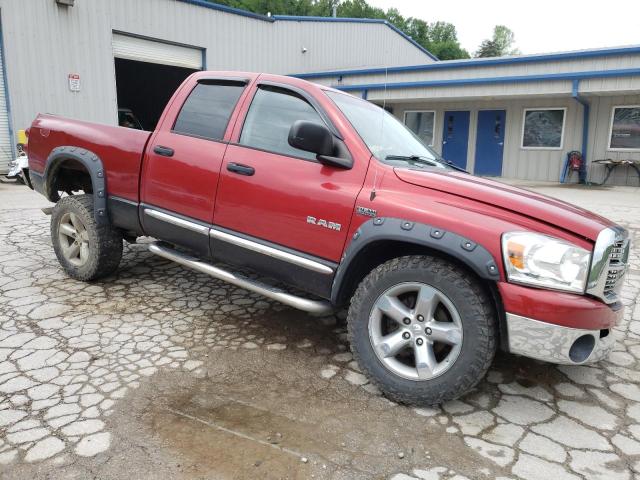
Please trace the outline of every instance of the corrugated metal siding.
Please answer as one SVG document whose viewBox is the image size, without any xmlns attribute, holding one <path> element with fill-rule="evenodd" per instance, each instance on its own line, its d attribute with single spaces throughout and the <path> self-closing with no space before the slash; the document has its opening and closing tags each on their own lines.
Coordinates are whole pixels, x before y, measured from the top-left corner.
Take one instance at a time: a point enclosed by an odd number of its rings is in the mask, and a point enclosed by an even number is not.
<svg viewBox="0 0 640 480">
<path fill-rule="evenodd" d="M 432 70 L 395 72 L 375 74 L 361 74 L 344 76 L 340 81 L 338 77 L 319 78 L 313 81 L 329 85 L 355 85 L 369 83 L 387 83 L 421 81 L 453 80 L 477 78 L 510 77 L 515 76 L 582 72 L 636 68 L 640 68 L 640 54 L 628 54 L 624 55 L 615 55 L 606 57 L 567 59 L 559 61 L 545 61 L 534 63 L 501 64 L 486 66 L 477 66 L 477 63 L 471 63 L 469 68 L 442 69 Z M 479 85 L 471 88 L 476 90 L 475 96 L 482 95 L 488 85 Z M 529 93 L 536 91 L 537 85 L 528 83 Z M 630 82 L 633 78 L 624 78 L 622 83 L 623 87 Z M 637 86 L 640 79 L 640 75 L 634 78 Z M 597 88 L 601 84 L 597 83 L 592 87 L 584 86 L 588 88 Z M 607 82 L 611 80 L 597 80 L 597 82 Z M 611 88 L 618 88 L 613 84 Z"/>
<path fill-rule="evenodd" d="M 522 76 L 640 68 L 640 54 L 625 54 L 606 57 L 566 59 L 561 61 L 544 61 L 537 63 L 504 64 L 485 66 L 476 66 L 477 62 L 468 68 L 445 69 L 398 72 L 386 74 L 367 74 L 349 75 L 342 77 L 321 77 L 311 80 L 325 85 L 340 86 L 410 82 L 439 81 L 491 78 L 505 78 Z M 454 85 L 382 89 L 370 89 L 367 97 L 372 100 L 379 100 L 400 101 L 419 98 L 427 100 L 456 99 L 471 99 L 478 100 L 492 98 L 499 96 L 530 96 L 534 95 L 555 96 L 564 96 L 572 94 L 572 80 L 546 80 L 514 83 L 509 82 L 490 84 Z M 580 89 L 581 93 L 616 94 L 626 94 L 640 91 L 640 75 L 627 77 L 590 79 L 580 81 Z"/>
<path fill-rule="evenodd" d="M 413 88 L 368 90 L 368 99 L 375 101 L 386 99 L 390 101 L 398 101 L 419 99 L 432 100 L 445 100 L 456 101 L 462 99 L 468 99 L 472 101 L 500 97 L 535 96 L 569 96 L 571 92 L 571 82 L 563 81 L 544 81 L 515 84 L 505 83 L 477 86 L 414 87 Z M 640 90 L 640 79 L 637 86 Z"/>
<path fill-rule="evenodd" d="M 403 65 L 432 62 L 431 58 L 386 26 L 377 24 L 278 21 L 269 22 L 200 7 L 173 0 L 76 0 L 74 7 L 60 7 L 52 0 L 29 0 L 16 9 L 15 0 L 0 0 L 9 75 L 8 79 L 14 124 L 18 129 L 27 127 L 39 111 L 113 124 L 117 122 L 115 77 L 112 46 L 113 30 L 205 48 L 207 69 L 232 69 L 284 73 L 378 66 L 383 62 L 392 65 Z M 80 74 L 82 88 L 81 92 L 69 92 L 68 73 Z M 302 47 L 308 48 L 303 55 Z"/>
<path fill-rule="evenodd" d="M 444 118 L 444 110 L 470 110 L 470 124 L 467 167 L 473 173 L 475 162 L 475 152 L 477 125 L 477 115 L 479 110 L 506 109 L 506 125 L 502 177 L 542 181 L 559 181 L 560 172 L 567 153 L 572 150 L 582 151 L 582 106 L 571 98 L 539 98 L 532 97 L 525 99 L 500 99 L 483 101 L 443 102 L 417 101 L 404 103 L 388 103 L 393 109 L 395 115 L 402 120 L 406 110 L 436 110 L 436 122 L 434 136 L 434 149 L 441 153 Z M 589 180 L 598 183 L 602 181 L 605 171 L 604 167 L 590 163 L 594 160 L 607 158 L 640 160 L 640 151 L 621 152 L 609 150 L 610 123 L 613 107 L 624 105 L 640 105 L 640 94 L 623 96 L 593 96 L 586 98 L 590 103 L 589 139 L 587 153 Z M 566 115 L 562 150 L 529 150 L 521 148 L 523 109 L 539 107 L 565 107 Z M 607 181 L 607 185 L 618 185 L 639 186 L 639 180 L 635 171 L 627 167 L 618 167 Z M 573 182 L 577 181 L 577 174 L 570 177 Z"/>
<path fill-rule="evenodd" d="M 0 44 L 0 173 L 6 173 L 8 170 L 8 164 L 12 159 L 13 155 L 12 140 L 10 132 L 10 122 L 8 112 L 4 76 L 5 78 L 4 65 L 4 55 L 1 42 Z M 0 28 L 0 36 L 2 35 L 1 26 Z"/>
</svg>

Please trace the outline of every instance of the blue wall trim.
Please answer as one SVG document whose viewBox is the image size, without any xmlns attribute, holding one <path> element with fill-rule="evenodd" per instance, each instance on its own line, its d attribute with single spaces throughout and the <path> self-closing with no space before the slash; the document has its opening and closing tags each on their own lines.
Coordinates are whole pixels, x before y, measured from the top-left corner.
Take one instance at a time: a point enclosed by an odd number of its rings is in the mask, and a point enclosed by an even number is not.
<svg viewBox="0 0 640 480">
<path fill-rule="evenodd" d="M 270 22 L 274 22 L 273 18 L 267 16 L 236 8 L 209 2 L 204 0 L 178 0 L 178 1 L 210 9 L 252 18 L 264 21 Z"/>
<path fill-rule="evenodd" d="M 276 20 L 291 21 L 321 22 L 350 23 L 364 23 L 385 24 L 389 23 L 382 19 L 357 18 L 343 17 L 332 17 L 310 16 L 281 15 L 280 15 L 273 15 L 272 18 Z"/>
<path fill-rule="evenodd" d="M 448 69 L 471 68 L 509 64 L 531 63 L 602 57 L 606 56 L 636 54 L 640 54 L 640 45 L 630 47 L 624 47 L 594 50 L 533 55 L 514 57 L 501 57 L 486 59 L 457 60 L 441 61 L 431 64 L 417 65 L 383 68 L 377 68 L 353 70 L 344 70 L 310 73 L 291 74 L 291 76 L 302 78 L 323 78 L 327 77 L 374 74 L 423 71 Z"/>
<path fill-rule="evenodd" d="M 210 9 L 243 16 L 269 22 L 280 21 L 297 21 L 320 22 L 353 23 L 364 23 L 383 24 L 390 28 L 401 36 L 432 59 L 437 61 L 438 58 L 396 27 L 384 19 L 376 19 L 337 17 L 301 16 L 283 15 L 273 15 L 271 17 L 236 8 L 209 2 L 204 0 L 177 0 L 185 3 Z"/>
<path fill-rule="evenodd" d="M 377 83 L 346 85 L 333 85 L 333 88 L 345 91 L 352 91 L 386 89 L 395 89 L 425 87 L 462 86 L 484 84 L 517 83 L 540 81 L 567 80 L 571 81 L 592 78 L 601 78 L 635 76 L 640 76 L 640 68 L 633 68 L 631 69 L 624 69 L 593 71 L 570 72 L 564 73 L 541 74 L 514 76 L 482 77 L 459 79 L 402 82 L 388 83 Z"/>
<path fill-rule="evenodd" d="M 4 86 L 4 92 L 7 111 L 8 125 L 10 138 L 11 154 L 14 159 L 17 155 L 16 146 L 16 138 L 14 132 L 9 93 L 7 73 L 6 62 L 6 52 L 4 46 L 4 42 L 2 24 L 2 17 L 0 11 L 0 49 L 2 60 L 2 66 Z M 28 125 L 24 125 L 25 129 L 29 126 Z"/>
</svg>

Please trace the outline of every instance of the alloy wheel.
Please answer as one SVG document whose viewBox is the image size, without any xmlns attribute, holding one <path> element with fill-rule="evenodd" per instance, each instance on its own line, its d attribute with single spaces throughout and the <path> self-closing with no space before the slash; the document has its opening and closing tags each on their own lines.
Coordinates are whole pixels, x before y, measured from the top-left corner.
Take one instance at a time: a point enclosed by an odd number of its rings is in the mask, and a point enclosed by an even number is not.
<svg viewBox="0 0 640 480">
<path fill-rule="evenodd" d="M 460 353 L 463 340 L 463 330 L 460 315 L 451 300 L 441 291 L 427 284 L 419 282 L 405 282 L 391 287 L 378 297 L 371 311 L 368 325 L 369 337 L 375 353 L 380 362 L 389 370 L 403 378 L 416 381 L 429 380 L 443 374 L 454 364 Z"/>
<path fill-rule="evenodd" d="M 79 267 L 83 265 L 87 262 L 89 255 L 89 236 L 85 226 L 78 215 L 70 212 L 64 214 L 61 218 L 58 228 L 59 241 L 62 249 L 62 253 L 65 259 L 74 266 Z"/>
</svg>

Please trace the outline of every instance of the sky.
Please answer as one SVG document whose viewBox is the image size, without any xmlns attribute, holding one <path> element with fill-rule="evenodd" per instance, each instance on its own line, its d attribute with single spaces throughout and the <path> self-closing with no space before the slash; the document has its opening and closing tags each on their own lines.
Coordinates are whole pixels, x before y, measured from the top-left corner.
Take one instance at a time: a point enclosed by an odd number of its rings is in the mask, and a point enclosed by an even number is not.
<svg viewBox="0 0 640 480">
<path fill-rule="evenodd" d="M 516 47 L 524 54 L 551 52 L 640 44 L 640 0 L 595 1 L 591 0 L 537 0 L 524 2 L 516 0 L 455 0 L 439 1 L 417 0 L 368 0 L 368 4 L 385 9 L 396 7 L 404 17 L 414 16 L 429 22 L 440 20 L 453 23 L 456 27 L 461 45 L 473 55 L 483 39 L 491 37 L 495 24 L 505 25 L 515 32 Z"/>
</svg>

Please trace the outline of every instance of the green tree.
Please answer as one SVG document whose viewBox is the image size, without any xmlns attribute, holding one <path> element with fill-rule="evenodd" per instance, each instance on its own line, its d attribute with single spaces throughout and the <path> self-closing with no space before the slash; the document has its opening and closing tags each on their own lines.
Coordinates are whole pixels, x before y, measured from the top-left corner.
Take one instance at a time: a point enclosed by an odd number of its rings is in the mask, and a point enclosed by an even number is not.
<svg viewBox="0 0 640 480">
<path fill-rule="evenodd" d="M 429 24 L 428 31 L 428 41 L 426 48 L 440 59 L 443 60 L 469 58 L 470 56 L 466 50 L 462 48 L 457 37 L 457 32 L 454 25 L 446 22 L 439 21 Z"/>
<path fill-rule="evenodd" d="M 449 23 L 438 21 L 431 23 L 412 17 L 404 18 L 396 8 L 391 8 L 386 11 L 368 4 L 366 0 L 207 0 L 209 1 L 265 15 L 269 13 L 273 15 L 331 16 L 335 6 L 338 17 L 382 19 L 386 20 L 426 49 L 442 60 L 469 58 L 469 54 L 459 43 L 455 26 Z"/>
<path fill-rule="evenodd" d="M 515 40 L 515 35 L 508 27 L 501 25 L 497 25 L 494 27 L 493 38 L 484 40 L 476 53 L 476 57 L 493 57 L 509 55 L 517 55 L 520 53 L 518 49 L 513 47 Z"/>
</svg>

